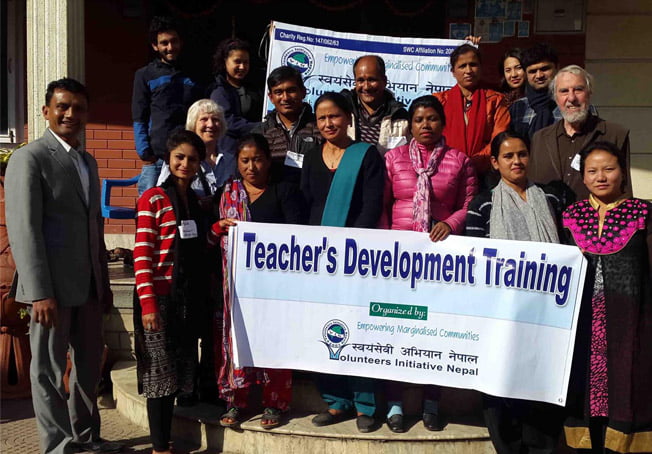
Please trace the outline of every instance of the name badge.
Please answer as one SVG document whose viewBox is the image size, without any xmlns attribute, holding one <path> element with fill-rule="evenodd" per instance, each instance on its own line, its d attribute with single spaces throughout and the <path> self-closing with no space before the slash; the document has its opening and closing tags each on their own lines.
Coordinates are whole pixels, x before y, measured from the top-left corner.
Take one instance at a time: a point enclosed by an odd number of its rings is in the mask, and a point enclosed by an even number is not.
<svg viewBox="0 0 652 454">
<path fill-rule="evenodd" d="M 297 168 L 302 168 L 304 157 L 304 155 L 288 150 L 286 156 L 284 164 L 287 166 Z"/>
<path fill-rule="evenodd" d="M 580 171 L 580 156 L 578 152 L 573 158 L 570 165 L 571 167 L 572 168 L 577 171 Z"/>
<path fill-rule="evenodd" d="M 181 239 L 188 239 L 197 238 L 198 234 L 197 230 L 197 226 L 194 220 L 182 220 L 179 229 Z"/>
<path fill-rule="evenodd" d="M 390 149 L 396 148 L 405 144 L 407 144 L 407 140 L 405 136 L 389 136 L 388 139 L 387 144 L 388 144 L 387 148 Z"/>
</svg>

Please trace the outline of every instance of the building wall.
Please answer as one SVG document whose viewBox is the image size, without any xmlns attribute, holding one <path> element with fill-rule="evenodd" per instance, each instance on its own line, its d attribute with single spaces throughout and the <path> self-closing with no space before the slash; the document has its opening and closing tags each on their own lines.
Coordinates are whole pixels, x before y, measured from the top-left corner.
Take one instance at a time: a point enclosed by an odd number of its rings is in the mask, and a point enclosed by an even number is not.
<svg viewBox="0 0 652 454">
<path fill-rule="evenodd" d="M 606 0 L 589 0 L 587 15 L 586 56 L 586 69 L 595 76 L 596 84 L 592 101 L 598 108 L 601 117 L 621 124 L 630 128 L 632 177 L 635 196 L 652 200 L 652 132 L 650 128 L 652 121 L 652 89 L 649 75 L 652 71 L 652 49 L 649 45 L 652 40 L 652 2 L 641 0 L 621 0 L 617 2 Z"/>
<path fill-rule="evenodd" d="M 148 21 L 142 17 L 130 17 L 126 16 L 120 2 L 96 1 L 87 3 L 85 11 L 86 63 L 86 83 L 91 97 L 89 117 L 86 133 L 86 148 L 97 159 L 100 179 L 128 179 L 140 173 L 141 162 L 135 151 L 131 118 L 131 101 L 134 71 L 147 63 L 149 58 L 147 36 Z M 137 197 L 137 190 L 135 186 L 124 188 L 112 189 L 111 200 L 112 205 L 134 207 Z M 105 234 L 133 234 L 135 230 L 134 220 L 106 220 Z"/>
</svg>

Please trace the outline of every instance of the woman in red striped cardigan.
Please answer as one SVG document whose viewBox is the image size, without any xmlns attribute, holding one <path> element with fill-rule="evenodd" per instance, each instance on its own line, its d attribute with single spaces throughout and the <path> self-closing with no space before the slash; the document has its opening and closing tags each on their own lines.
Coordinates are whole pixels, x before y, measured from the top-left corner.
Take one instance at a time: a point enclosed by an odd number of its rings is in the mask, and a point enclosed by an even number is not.
<svg viewBox="0 0 652 454">
<path fill-rule="evenodd" d="M 174 133 L 168 138 L 166 159 L 171 172 L 170 177 L 160 186 L 149 189 L 137 201 L 137 226 L 134 259 L 137 297 L 134 301 L 134 319 L 139 392 L 146 397 L 149 424 L 154 453 L 171 453 L 169 443 L 174 400 L 177 393 L 192 391 L 197 349 L 197 338 L 193 327 L 196 323 L 196 308 L 206 299 L 207 279 L 204 263 L 206 231 L 198 201 L 190 185 L 206 154 L 204 143 L 195 133 L 183 130 Z"/>
</svg>

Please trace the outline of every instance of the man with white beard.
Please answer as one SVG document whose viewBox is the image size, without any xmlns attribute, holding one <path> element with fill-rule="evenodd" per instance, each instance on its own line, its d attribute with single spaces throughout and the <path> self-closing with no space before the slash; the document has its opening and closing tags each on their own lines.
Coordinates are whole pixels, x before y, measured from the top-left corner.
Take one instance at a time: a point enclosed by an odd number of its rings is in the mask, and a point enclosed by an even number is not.
<svg viewBox="0 0 652 454">
<path fill-rule="evenodd" d="M 533 182 L 546 183 L 555 180 L 561 180 L 575 192 L 578 200 L 588 198 L 588 191 L 585 186 L 580 171 L 580 151 L 590 144 L 599 141 L 613 142 L 625 155 L 627 166 L 623 189 L 626 195 L 632 196 L 630 172 L 629 143 L 629 130 L 615 123 L 609 122 L 591 114 L 589 109 L 592 92 L 593 78 L 587 71 L 576 65 L 570 65 L 558 71 L 549 87 L 551 94 L 562 114 L 562 119 L 551 125 L 536 132 L 532 140 L 528 175 Z"/>
</svg>

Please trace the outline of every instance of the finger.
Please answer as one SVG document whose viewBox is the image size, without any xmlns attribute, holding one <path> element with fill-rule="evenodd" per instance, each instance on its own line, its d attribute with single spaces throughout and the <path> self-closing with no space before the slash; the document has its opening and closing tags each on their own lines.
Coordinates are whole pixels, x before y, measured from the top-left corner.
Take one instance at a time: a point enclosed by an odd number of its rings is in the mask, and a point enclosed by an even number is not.
<svg viewBox="0 0 652 454">
<path fill-rule="evenodd" d="M 433 241 L 439 241 L 443 238 L 442 237 L 443 232 L 441 227 L 440 226 L 436 226 L 433 230 Z"/>
<path fill-rule="evenodd" d="M 40 313 L 37 309 L 33 309 L 31 315 L 34 321 L 34 323 L 41 323 L 41 320 Z"/>
<path fill-rule="evenodd" d="M 40 320 L 41 318 L 41 323 L 44 328 L 50 328 L 51 324 L 51 321 L 49 315 L 47 311 L 43 311 L 40 315 L 41 315 Z"/>
<path fill-rule="evenodd" d="M 56 309 L 52 309 L 54 310 L 50 311 L 50 327 L 55 327 L 58 321 L 58 314 Z"/>
</svg>

